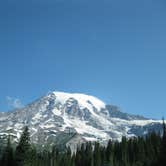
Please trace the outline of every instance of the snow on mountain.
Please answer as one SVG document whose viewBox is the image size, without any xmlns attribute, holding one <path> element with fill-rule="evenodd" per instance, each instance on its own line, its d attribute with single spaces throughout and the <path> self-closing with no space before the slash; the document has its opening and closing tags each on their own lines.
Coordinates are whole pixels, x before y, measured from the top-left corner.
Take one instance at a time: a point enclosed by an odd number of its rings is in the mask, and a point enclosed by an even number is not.
<svg viewBox="0 0 166 166">
<path fill-rule="evenodd" d="M 59 142 L 65 144 L 95 140 L 96 141 L 105 142 L 109 139 L 120 140 L 123 135 L 128 137 L 144 135 L 150 131 L 154 130 L 158 131 L 161 129 L 161 125 L 160 121 L 152 120 L 139 116 L 132 115 L 121 112 L 116 106 L 107 105 L 96 97 L 91 96 L 83 94 L 73 93 L 56 92 L 52 92 L 47 95 L 37 100 L 23 108 L 15 110 L 11 112 L 0 114 L 0 136 L 4 137 L 9 134 L 13 136 L 14 141 L 18 141 L 19 138 L 25 125 L 28 125 L 30 130 L 31 136 L 31 140 L 40 144 L 52 142 Z"/>
<path fill-rule="evenodd" d="M 88 108 L 90 111 L 92 108 L 92 106 L 96 106 L 94 107 L 97 108 L 98 112 L 99 111 L 106 106 L 105 103 L 98 99 L 98 98 L 91 96 L 83 94 L 73 93 L 56 92 L 55 92 L 52 93 L 56 96 L 56 100 L 63 104 L 65 104 L 65 103 L 68 99 L 72 99 L 72 98 L 78 101 L 78 102 L 80 106 L 80 107 L 84 108 Z"/>
</svg>

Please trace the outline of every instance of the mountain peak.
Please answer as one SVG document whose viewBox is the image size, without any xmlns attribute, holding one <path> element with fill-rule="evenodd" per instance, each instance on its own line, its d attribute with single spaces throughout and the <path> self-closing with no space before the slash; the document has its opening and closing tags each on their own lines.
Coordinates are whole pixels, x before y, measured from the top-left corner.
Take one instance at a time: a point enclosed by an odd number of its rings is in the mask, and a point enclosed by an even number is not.
<svg viewBox="0 0 166 166">
<path fill-rule="evenodd" d="M 72 98 L 76 100 L 77 102 L 78 100 L 78 102 L 81 107 L 85 107 L 88 108 L 92 106 L 90 105 L 92 105 L 96 107 L 98 111 L 105 108 L 106 106 L 106 104 L 104 102 L 97 98 L 93 96 L 80 93 L 70 93 L 55 91 L 51 92 L 51 95 L 55 95 L 57 101 L 59 101 L 64 104 L 68 99 Z"/>
<path fill-rule="evenodd" d="M 93 96 L 84 94 L 77 93 L 73 93 L 57 92 L 53 91 L 45 96 L 40 98 L 32 103 L 18 110 L 12 111 L 4 114 L 0 118 L 0 137 L 4 136 L 9 134 L 14 137 L 14 140 L 17 141 L 20 135 L 25 124 L 29 126 L 30 131 L 31 135 L 31 140 L 34 142 L 43 143 L 58 140 L 65 132 L 65 140 L 73 139 L 70 134 L 73 133 L 73 135 L 77 134 L 84 140 L 89 141 L 94 140 L 102 142 L 103 141 L 108 141 L 109 139 L 120 140 L 124 136 L 130 137 L 143 135 L 148 132 L 149 128 L 151 130 L 157 129 L 158 130 L 160 126 L 158 121 L 151 120 L 142 118 L 135 116 L 123 113 L 119 111 L 118 107 L 114 106 L 109 106 L 99 99 Z"/>
</svg>

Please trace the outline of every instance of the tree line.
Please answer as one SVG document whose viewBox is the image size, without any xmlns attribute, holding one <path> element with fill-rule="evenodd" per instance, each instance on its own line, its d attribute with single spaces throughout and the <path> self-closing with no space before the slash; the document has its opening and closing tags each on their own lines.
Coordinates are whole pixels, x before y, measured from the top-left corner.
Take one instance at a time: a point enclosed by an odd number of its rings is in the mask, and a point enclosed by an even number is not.
<svg viewBox="0 0 166 166">
<path fill-rule="evenodd" d="M 0 166 L 166 166 L 166 128 L 163 122 L 163 132 L 162 136 L 159 134 L 151 133 L 144 137 L 135 137 L 130 139 L 123 137 L 121 142 L 116 141 L 116 142 L 109 140 L 107 146 L 102 146 L 97 142 L 94 143 L 90 142 L 83 144 L 77 148 L 76 152 L 72 153 L 69 147 L 67 147 L 62 151 L 56 146 L 52 146 L 51 151 L 49 148 L 45 148 L 42 150 L 38 150 L 30 141 L 30 135 L 27 126 L 24 130 L 16 147 L 11 144 L 10 136 L 8 137 L 7 142 L 5 147 L 0 149 Z"/>
</svg>

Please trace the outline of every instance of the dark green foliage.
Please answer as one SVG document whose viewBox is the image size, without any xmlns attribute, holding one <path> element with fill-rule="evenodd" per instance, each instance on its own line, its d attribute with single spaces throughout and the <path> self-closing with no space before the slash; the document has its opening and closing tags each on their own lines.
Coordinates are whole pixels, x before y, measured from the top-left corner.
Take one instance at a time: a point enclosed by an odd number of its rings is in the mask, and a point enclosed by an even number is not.
<svg viewBox="0 0 166 166">
<path fill-rule="evenodd" d="M 100 145 L 97 141 L 95 144 L 93 155 L 94 153 L 93 157 L 94 155 L 94 165 L 97 166 L 101 166 L 101 150 Z"/>
<path fill-rule="evenodd" d="M 128 139 L 125 137 L 123 137 L 121 142 L 114 142 L 110 140 L 106 146 L 102 146 L 97 142 L 93 143 L 89 142 L 85 144 L 83 144 L 77 148 L 76 152 L 71 152 L 70 148 L 66 148 L 62 150 L 62 149 L 56 146 L 52 146 L 51 150 L 47 146 L 42 150 L 36 150 L 36 147 L 30 143 L 30 138 L 27 126 L 25 128 L 18 144 L 15 149 L 12 148 L 9 136 L 6 147 L 1 150 L 1 161 L 0 166 L 166 166 L 166 128 L 163 122 L 163 137 L 155 133 L 151 133 L 145 137 L 132 138 Z"/>
<path fill-rule="evenodd" d="M 26 126 L 20 138 L 20 140 L 18 146 L 17 145 L 15 155 L 17 166 L 30 165 L 28 164 L 31 156 L 31 148 L 30 139 L 30 135 L 28 129 L 28 127 Z"/>
<path fill-rule="evenodd" d="M 160 152 L 157 163 L 156 165 L 159 166 L 166 166 L 166 126 L 163 118 L 163 134 L 161 142 L 160 151 Z"/>
<path fill-rule="evenodd" d="M 15 165 L 13 153 L 13 149 L 10 141 L 10 136 L 8 136 L 6 148 L 5 148 L 2 156 L 1 163 L 0 165 L 3 166 L 14 166 Z"/>
</svg>

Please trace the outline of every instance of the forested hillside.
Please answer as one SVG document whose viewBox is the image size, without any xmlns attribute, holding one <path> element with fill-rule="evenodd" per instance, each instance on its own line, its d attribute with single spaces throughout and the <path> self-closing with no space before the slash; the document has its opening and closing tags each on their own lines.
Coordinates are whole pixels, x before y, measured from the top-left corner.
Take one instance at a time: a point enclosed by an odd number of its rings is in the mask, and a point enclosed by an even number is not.
<svg viewBox="0 0 166 166">
<path fill-rule="evenodd" d="M 41 150 L 40 150 L 35 146 L 31 144 L 29 134 L 28 127 L 25 128 L 22 134 L 19 142 L 16 147 L 11 144 L 10 135 L 7 140 L 0 149 L 1 162 L 0 165 L 3 166 L 166 166 L 166 128 L 163 122 L 163 131 L 162 138 L 159 134 L 151 133 L 145 137 L 141 137 L 126 139 L 128 138 L 123 137 L 121 142 L 115 142 L 109 141 L 107 146 L 105 147 L 96 142 L 94 143 L 90 142 L 83 144 L 77 148 L 76 152 L 72 153 L 70 148 L 63 149 L 59 149 L 56 145 L 51 148 L 45 147 Z M 2 146 L 2 139 L 1 144 Z"/>
</svg>

